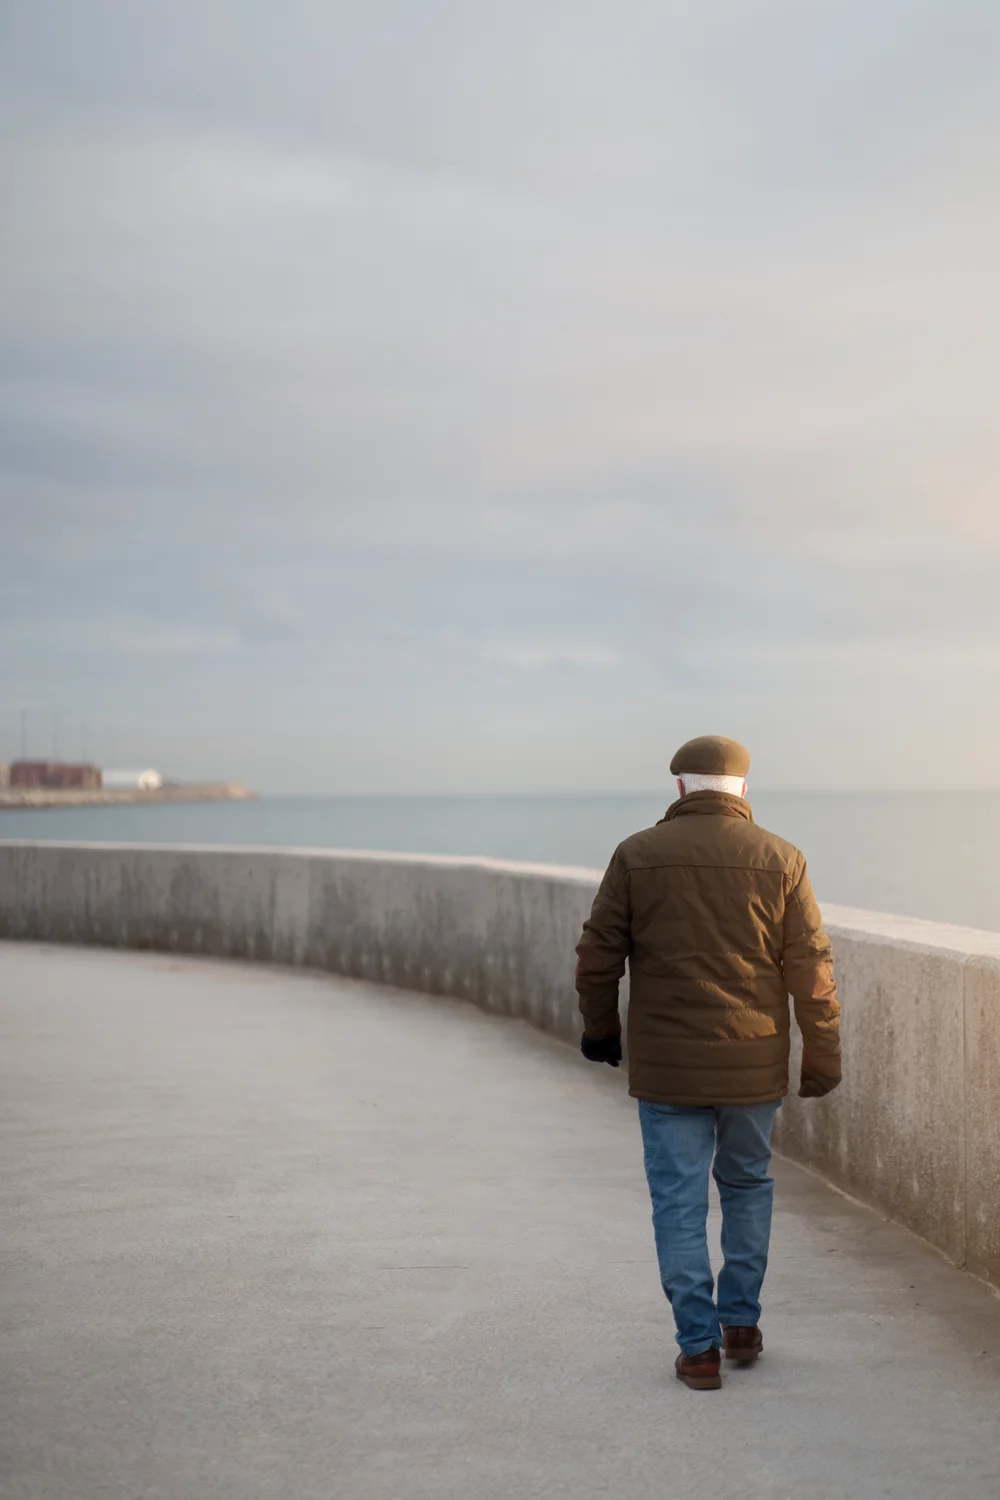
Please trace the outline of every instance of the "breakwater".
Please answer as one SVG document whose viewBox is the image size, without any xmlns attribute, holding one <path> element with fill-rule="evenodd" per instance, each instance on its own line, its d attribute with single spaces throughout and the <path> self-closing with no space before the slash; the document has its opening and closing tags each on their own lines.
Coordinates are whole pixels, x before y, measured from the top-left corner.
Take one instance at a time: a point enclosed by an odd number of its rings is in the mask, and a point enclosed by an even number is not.
<svg viewBox="0 0 1000 1500">
<path fill-rule="evenodd" d="M 125 789 L 105 788 L 95 789 L 73 788 L 0 788 L 0 811 L 18 809 L 50 809 L 70 807 L 205 802 L 253 799 L 256 793 L 237 783 L 172 784 L 150 789 L 132 788 Z"/>
</svg>

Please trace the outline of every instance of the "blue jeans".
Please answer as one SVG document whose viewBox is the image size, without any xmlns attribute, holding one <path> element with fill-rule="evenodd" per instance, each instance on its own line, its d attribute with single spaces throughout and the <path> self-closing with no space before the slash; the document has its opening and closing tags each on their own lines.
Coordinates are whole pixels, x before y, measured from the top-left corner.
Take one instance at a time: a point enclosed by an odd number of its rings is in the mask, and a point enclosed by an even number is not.
<svg viewBox="0 0 1000 1500">
<path fill-rule="evenodd" d="M 644 1148 L 644 1163 L 653 1206 L 653 1225 L 662 1286 L 674 1312 L 678 1343 L 683 1353 L 694 1354 L 722 1345 L 720 1324 L 757 1325 L 760 1315 L 759 1297 L 767 1263 L 773 1199 L 773 1180 L 769 1175 L 771 1131 L 779 1101 L 753 1106 L 678 1106 L 640 1101 L 638 1108 Z M 710 1166 L 718 1188 L 722 1210 L 722 1248 L 724 1263 L 718 1279 L 718 1305 L 713 1300 L 714 1286 L 707 1241 L 707 1221 Z"/>
</svg>

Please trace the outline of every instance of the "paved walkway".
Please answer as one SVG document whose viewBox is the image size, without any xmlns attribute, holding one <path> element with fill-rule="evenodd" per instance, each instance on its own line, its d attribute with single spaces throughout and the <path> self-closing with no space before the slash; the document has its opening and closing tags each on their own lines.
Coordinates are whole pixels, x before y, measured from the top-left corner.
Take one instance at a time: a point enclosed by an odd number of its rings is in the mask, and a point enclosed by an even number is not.
<svg viewBox="0 0 1000 1500">
<path fill-rule="evenodd" d="M 690 1393 L 672 1379 L 673 1337 L 657 1282 L 634 1110 L 610 1070 L 588 1067 L 564 1044 L 466 1006 L 312 975 L 218 962 L 0 944 L 0 1055 L 3 1121 L 4 1335 L 0 1495 L 5 1500 L 670 1500 L 688 1495 L 923 1500 L 1000 1496 L 1000 1301 L 902 1232 L 782 1163 L 764 1326 L 768 1352 L 758 1368 L 728 1376 L 722 1393 Z"/>
</svg>

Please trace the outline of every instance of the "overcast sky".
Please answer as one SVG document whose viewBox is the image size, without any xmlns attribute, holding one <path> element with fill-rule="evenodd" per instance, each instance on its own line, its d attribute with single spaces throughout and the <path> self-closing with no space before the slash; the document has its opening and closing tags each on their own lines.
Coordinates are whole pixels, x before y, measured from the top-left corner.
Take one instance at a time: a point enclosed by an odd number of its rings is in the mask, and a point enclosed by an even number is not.
<svg viewBox="0 0 1000 1500">
<path fill-rule="evenodd" d="M 1000 9 L 995 0 L 283 0 L 8 0 L 0 6 L 0 757 L 17 753 L 24 709 L 30 750 L 153 764 L 174 775 L 241 778 L 264 790 L 376 791 L 658 788 L 676 742 L 716 731 L 747 740 L 760 786 L 1000 784 Z"/>
</svg>

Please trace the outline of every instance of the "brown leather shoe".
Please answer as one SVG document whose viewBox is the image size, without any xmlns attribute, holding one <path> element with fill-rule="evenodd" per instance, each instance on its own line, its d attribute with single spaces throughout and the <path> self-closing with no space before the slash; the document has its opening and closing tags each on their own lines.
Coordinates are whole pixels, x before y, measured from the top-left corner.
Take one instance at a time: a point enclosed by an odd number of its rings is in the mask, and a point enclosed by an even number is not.
<svg viewBox="0 0 1000 1500">
<path fill-rule="evenodd" d="M 681 1354 L 676 1358 L 675 1367 L 677 1378 L 683 1381 L 689 1388 L 697 1390 L 713 1390 L 721 1388 L 720 1353 L 717 1348 L 713 1347 L 701 1353 L 691 1355 Z"/>
<path fill-rule="evenodd" d="M 728 1325 L 723 1327 L 723 1347 L 726 1359 L 742 1364 L 749 1364 L 756 1361 L 763 1348 L 762 1334 L 758 1326 L 746 1326 Z"/>
</svg>

